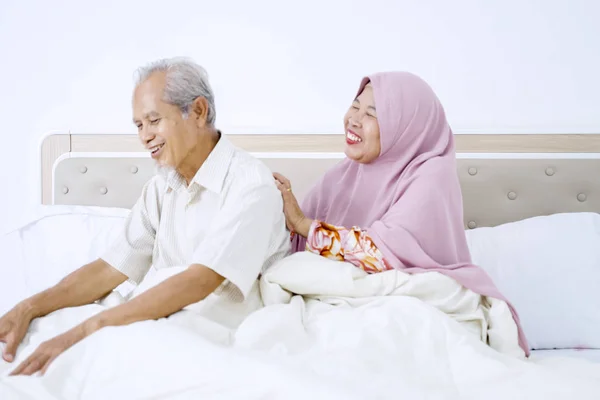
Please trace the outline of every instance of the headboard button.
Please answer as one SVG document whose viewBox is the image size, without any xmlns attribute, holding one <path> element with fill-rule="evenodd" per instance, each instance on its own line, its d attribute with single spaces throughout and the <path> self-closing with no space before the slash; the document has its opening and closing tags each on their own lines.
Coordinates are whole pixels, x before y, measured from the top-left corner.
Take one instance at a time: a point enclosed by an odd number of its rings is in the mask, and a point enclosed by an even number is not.
<svg viewBox="0 0 600 400">
<path fill-rule="evenodd" d="M 473 176 L 477 174 L 477 168 L 473 167 L 470 167 L 468 170 L 469 175 Z"/>
<path fill-rule="evenodd" d="M 583 202 L 586 201 L 587 197 L 584 193 L 579 193 L 577 196 L 577 198 L 579 202 Z"/>
<path fill-rule="evenodd" d="M 467 225 L 469 229 L 475 229 L 477 226 L 476 222 L 474 221 L 469 221 Z"/>
<path fill-rule="evenodd" d="M 88 170 L 86 166 L 82 166 L 80 169 L 80 173 L 85 174 L 87 171 Z"/>
<path fill-rule="evenodd" d="M 103 195 L 107 194 L 108 191 L 106 187 L 101 187 L 100 189 L 100 193 Z"/>
<path fill-rule="evenodd" d="M 133 165 L 130 169 L 130 170 L 132 174 L 136 174 L 138 171 L 138 167 L 134 166 Z"/>
<path fill-rule="evenodd" d="M 62 192 L 63 194 L 67 194 L 69 191 L 68 187 L 64 186 L 63 185 Z"/>
<path fill-rule="evenodd" d="M 555 170 L 552 168 L 550 167 L 546 169 L 545 172 L 547 176 L 553 176 L 555 174 Z"/>
<path fill-rule="evenodd" d="M 514 200 L 518 197 L 517 196 L 516 192 L 512 191 L 510 191 L 507 196 L 509 200 Z"/>
</svg>

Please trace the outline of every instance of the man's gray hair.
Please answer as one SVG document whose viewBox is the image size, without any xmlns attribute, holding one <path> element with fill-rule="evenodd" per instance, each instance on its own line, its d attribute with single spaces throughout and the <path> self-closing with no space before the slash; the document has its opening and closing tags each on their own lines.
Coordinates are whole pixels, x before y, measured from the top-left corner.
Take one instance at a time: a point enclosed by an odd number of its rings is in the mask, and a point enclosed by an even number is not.
<svg viewBox="0 0 600 400">
<path fill-rule="evenodd" d="M 207 71 L 201 66 L 191 60 L 186 58 L 177 57 L 154 61 L 145 66 L 139 68 L 136 73 L 136 87 L 156 72 L 166 72 L 166 83 L 164 91 L 164 101 L 168 103 L 179 107 L 186 119 L 191 106 L 195 99 L 199 97 L 205 98 L 208 104 L 207 123 L 214 126 L 216 115 L 214 98 L 214 94 L 209 83 Z"/>
</svg>

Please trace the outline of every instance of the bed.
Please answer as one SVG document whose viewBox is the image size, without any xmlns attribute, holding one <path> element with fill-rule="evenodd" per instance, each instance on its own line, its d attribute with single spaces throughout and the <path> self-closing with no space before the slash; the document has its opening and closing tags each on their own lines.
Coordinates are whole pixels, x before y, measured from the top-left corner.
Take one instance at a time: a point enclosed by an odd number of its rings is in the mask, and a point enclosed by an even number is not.
<svg viewBox="0 0 600 400">
<path fill-rule="evenodd" d="M 563 212 L 600 212 L 600 185 L 596 171 L 600 171 L 600 135 L 456 135 L 458 159 L 458 170 L 463 192 L 465 227 L 470 228 L 493 226 L 534 216 Z M 142 186 L 154 172 L 153 162 L 142 147 L 136 135 L 91 135 L 65 134 L 48 136 L 43 142 L 41 149 L 42 203 L 118 207 L 130 207 L 136 200 Z M 325 170 L 343 158 L 343 142 L 340 135 L 312 135 L 228 135 L 232 142 L 263 160 L 270 168 L 287 176 L 294 184 L 295 193 L 301 199 L 312 184 Z"/>
<path fill-rule="evenodd" d="M 600 135 L 586 134 L 492 135 L 456 134 L 457 163 L 464 201 L 464 225 L 474 261 L 485 269 L 520 312 L 523 325 L 533 350 L 531 360 L 558 368 L 550 376 L 560 376 L 567 369 L 580 371 L 578 379 L 588 374 L 600 383 L 600 295 L 594 294 L 600 283 L 600 215 Z M 1 299 L 6 304 L 46 286 L 99 252 L 137 198 L 142 186 L 154 173 L 153 162 L 144 151 L 136 135 L 79 134 L 70 133 L 48 135 L 41 145 L 41 213 L 3 245 L 8 249 L 22 246 L 22 242 L 36 243 L 52 235 L 58 223 L 65 231 L 61 241 L 37 258 L 21 253 L 16 263 L 36 264 L 37 271 L 14 275 L 13 295 Z M 293 183 L 296 194 L 300 199 L 323 172 L 343 158 L 343 136 L 330 134 L 266 135 L 227 135 L 232 142 L 264 161 L 271 169 L 287 176 Z M 279 367 L 274 370 L 266 360 L 249 364 L 256 374 L 279 374 L 286 386 L 277 386 L 278 394 L 285 389 L 288 398 L 304 398 L 309 395 L 301 379 L 311 380 L 311 387 L 319 387 L 316 398 L 395 398 L 388 392 L 366 394 L 356 387 L 352 392 L 337 391 L 346 383 L 336 382 L 327 368 L 334 367 L 323 360 L 309 372 Z M 249 394 L 256 380 L 239 377 L 239 392 L 229 391 L 223 398 L 264 398 L 265 393 L 256 388 L 256 397 Z M 429 385 L 428 398 L 476 398 L 461 389 L 450 390 L 442 385 L 438 388 Z M 3 387 L 0 380 L 0 393 L 40 393 L 53 385 L 53 381 L 32 384 L 28 390 L 19 385 Z M 417 382 L 425 378 L 413 376 L 410 384 L 404 382 L 403 395 L 416 398 L 426 396 Z M 541 374 L 519 371 L 513 378 L 522 380 L 518 386 L 543 381 Z M 77 389 L 60 387 L 65 398 L 97 398 L 87 391 L 84 397 L 81 384 Z M 545 384 L 544 388 L 556 398 L 570 394 L 569 385 Z M 260 338 L 251 335 L 245 338 L 246 347 L 264 345 L 265 334 Z M 510 398 L 516 394 L 497 384 L 495 398 Z M 469 377 L 452 368 L 453 386 Z M 65 360 L 53 374 L 72 374 Z M 190 396 L 179 395 L 168 398 L 190 398 L 205 393 L 196 387 Z M 220 354 L 228 362 L 249 363 L 247 358 L 228 359 L 230 355 Z M 92 358 L 93 350 L 75 354 L 70 357 Z M 89 366 L 85 374 L 100 374 L 99 365 Z M 213 385 L 218 376 L 207 374 L 203 379 Z M 285 275 L 272 281 L 285 289 Z M 597 369 L 578 363 L 584 360 L 599 364 Z M 508 368 L 514 362 L 503 359 L 495 362 Z M 449 323 L 438 328 L 451 331 L 456 328 Z M 597 388 L 585 380 L 579 387 Z M 106 391 L 102 395 L 119 397 L 119 393 Z M 115 358 L 102 365 L 114 368 Z M 572 283 L 565 283 L 565 276 L 574 276 Z M 574 271 L 572 275 L 565 275 L 565 266 Z M 93 249 L 85 244 L 92 240 L 96 243 Z M 305 307 L 288 300 L 292 307 Z M 127 348 L 132 356 L 144 357 Z M 463 363 L 461 368 L 476 374 Z M 316 370 L 321 374 L 318 380 L 313 376 Z M 581 391 L 576 398 L 587 398 Z M 106 338 L 98 337 L 97 346 Z M 212 398 L 222 398 L 211 391 Z M 321 380 L 324 375 L 334 381 Z M 428 346 L 422 343 L 424 353 Z"/>
</svg>

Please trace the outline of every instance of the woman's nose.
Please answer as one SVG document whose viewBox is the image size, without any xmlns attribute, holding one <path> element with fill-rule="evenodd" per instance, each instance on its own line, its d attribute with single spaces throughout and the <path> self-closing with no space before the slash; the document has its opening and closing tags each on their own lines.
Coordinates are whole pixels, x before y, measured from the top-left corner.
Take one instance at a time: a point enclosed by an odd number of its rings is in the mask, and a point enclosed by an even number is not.
<svg viewBox="0 0 600 400">
<path fill-rule="evenodd" d="M 350 125 L 356 127 L 360 127 L 360 122 L 355 118 L 350 118 L 349 121 Z"/>
</svg>

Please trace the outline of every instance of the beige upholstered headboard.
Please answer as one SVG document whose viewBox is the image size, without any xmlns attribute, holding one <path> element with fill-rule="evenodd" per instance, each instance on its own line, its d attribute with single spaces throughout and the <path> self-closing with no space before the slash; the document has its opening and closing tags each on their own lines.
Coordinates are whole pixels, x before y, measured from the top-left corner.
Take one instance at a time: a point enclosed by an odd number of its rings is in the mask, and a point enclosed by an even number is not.
<svg viewBox="0 0 600 400">
<path fill-rule="evenodd" d="M 600 211 L 600 135 L 456 135 L 458 166 L 464 201 L 465 227 L 472 228 L 496 225 L 529 217 L 560 212 Z M 71 204 L 122 207 L 131 207 L 139 195 L 143 184 L 154 174 L 154 164 L 142 147 L 136 135 L 97 135 L 57 134 L 46 137 L 42 145 L 42 203 L 47 204 Z M 283 173 L 292 181 L 296 195 L 301 198 L 320 175 L 343 157 L 343 135 L 227 135 L 233 143 L 262 159 L 272 170 Z"/>
</svg>

